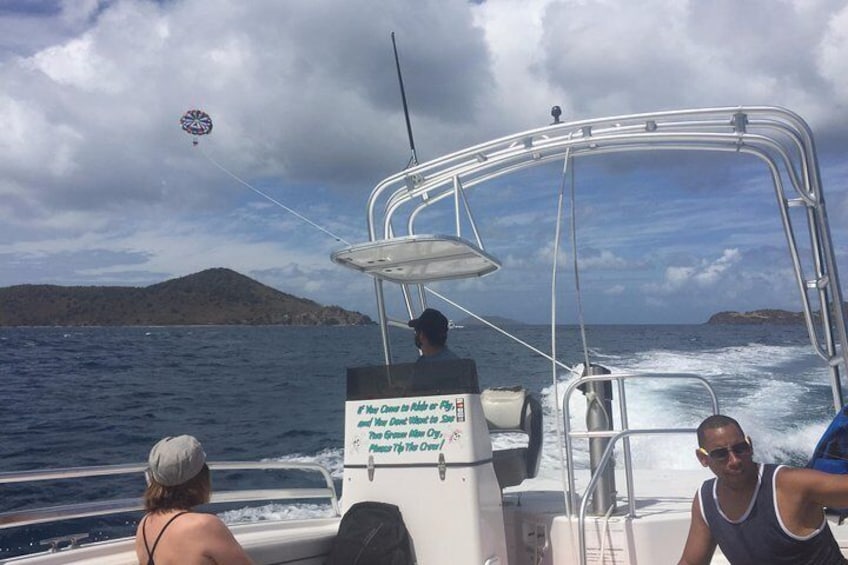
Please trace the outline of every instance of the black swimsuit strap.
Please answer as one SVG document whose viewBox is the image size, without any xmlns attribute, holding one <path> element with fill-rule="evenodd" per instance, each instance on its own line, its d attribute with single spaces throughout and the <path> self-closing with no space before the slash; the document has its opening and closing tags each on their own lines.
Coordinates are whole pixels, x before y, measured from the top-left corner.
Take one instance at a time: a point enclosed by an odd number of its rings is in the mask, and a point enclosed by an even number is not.
<svg viewBox="0 0 848 565">
<path fill-rule="evenodd" d="M 153 554 L 163 534 L 168 527 L 175 519 L 184 514 L 189 513 L 186 511 L 182 511 L 171 517 L 162 529 L 155 540 L 152 548 L 149 547 L 147 540 L 145 528 L 146 519 L 150 516 L 148 515 L 143 519 L 142 528 L 142 532 L 145 548 L 148 554 L 148 560 L 147 565 L 154 565 Z"/>
</svg>

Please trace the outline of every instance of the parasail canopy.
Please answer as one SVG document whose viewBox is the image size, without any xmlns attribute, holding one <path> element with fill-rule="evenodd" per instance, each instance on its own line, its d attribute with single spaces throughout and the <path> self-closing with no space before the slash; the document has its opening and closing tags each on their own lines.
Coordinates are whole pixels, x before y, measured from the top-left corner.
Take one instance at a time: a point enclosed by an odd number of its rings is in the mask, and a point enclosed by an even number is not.
<svg viewBox="0 0 848 565">
<path fill-rule="evenodd" d="M 213 126 L 211 118 L 206 112 L 196 109 L 190 109 L 180 119 L 181 128 L 188 133 L 196 136 L 209 134 L 212 130 Z"/>
</svg>

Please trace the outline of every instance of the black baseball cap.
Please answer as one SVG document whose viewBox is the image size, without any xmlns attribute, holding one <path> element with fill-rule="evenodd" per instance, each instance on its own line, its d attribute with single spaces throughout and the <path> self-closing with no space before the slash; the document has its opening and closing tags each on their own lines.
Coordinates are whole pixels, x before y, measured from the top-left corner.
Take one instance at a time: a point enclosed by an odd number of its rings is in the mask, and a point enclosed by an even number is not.
<svg viewBox="0 0 848 565">
<path fill-rule="evenodd" d="M 422 331 L 425 335 L 430 336 L 447 335 L 448 329 L 448 320 L 439 310 L 428 308 L 423 311 L 419 317 L 408 322 L 408 326 L 418 331 Z"/>
</svg>

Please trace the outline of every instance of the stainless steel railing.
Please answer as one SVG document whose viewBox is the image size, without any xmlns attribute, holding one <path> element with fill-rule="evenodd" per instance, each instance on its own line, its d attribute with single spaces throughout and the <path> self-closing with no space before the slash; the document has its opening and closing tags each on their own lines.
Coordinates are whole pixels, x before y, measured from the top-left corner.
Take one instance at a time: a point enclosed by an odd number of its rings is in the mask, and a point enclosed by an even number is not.
<svg viewBox="0 0 848 565">
<path fill-rule="evenodd" d="M 711 402 L 712 414 L 720 412 L 717 396 L 708 381 L 699 375 L 684 373 L 645 374 L 641 373 L 611 373 L 607 374 L 583 376 L 570 382 L 565 392 L 563 402 L 564 436 L 565 444 L 567 479 L 566 514 L 573 516 L 573 502 L 575 490 L 573 439 L 611 438 L 629 429 L 626 395 L 624 381 L 634 379 L 644 380 L 655 379 L 667 379 L 690 380 L 703 387 L 708 394 Z M 571 429 L 569 402 L 571 395 L 584 382 L 615 381 L 617 385 L 617 395 L 620 418 L 620 430 L 600 431 L 575 431 Z M 627 496 L 629 501 L 629 513 L 635 516 L 635 503 L 633 497 L 633 476 L 629 437 L 625 434 L 623 444 Z M 685 430 L 681 428 L 670 428 L 668 432 L 679 433 Z"/>
<path fill-rule="evenodd" d="M 628 502 L 628 516 L 635 517 L 636 513 L 632 461 L 629 438 L 636 435 L 694 434 L 696 430 L 692 428 L 629 429 L 624 381 L 634 379 L 643 380 L 666 379 L 690 380 L 703 387 L 710 398 L 712 414 L 719 414 L 719 405 L 716 393 L 706 379 L 698 375 L 687 373 L 642 374 L 638 373 L 610 373 L 605 374 L 581 376 L 569 383 L 563 398 L 564 437 L 565 444 L 567 473 L 566 512 L 569 516 L 574 516 L 573 508 L 576 492 L 574 472 L 573 439 L 610 438 L 583 494 L 579 499 L 578 521 L 579 561 L 581 565 L 586 563 L 586 544 L 585 519 L 589 498 L 610 465 L 616 442 L 622 439 L 626 482 L 626 494 Z M 605 431 L 575 431 L 571 429 L 570 420 L 569 400 L 574 391 L 583 383 L 598 381 L 615 381 L 617 385 L 620 421 L 620 429 Z"/>
<path fill-rule="evenodd" d="M 696 428 L 687 428 L 669 429 L 635 429 L 620 431 L 611 436 L 608 444 L 599 462 L 596 472 L 592 474 L 581 501 L 578 516 L 578 534 L 579 564 L 587 565 L 587 549 L 585 524 L 589 495 L 597 485 L 604 472 L 612 459 L 615 443 L 620 439 L 629 440 L 630 436 L 641 435 L 695 434 Z M 635 500 L 630 490 L 628 496 L 629 507 L 628 516 L 635 517 Z"/>
<path fill-rule="evenodd" d="M 309 463 L 274 462 L 222 461 L 208 463 L 210 470 L 292 470 L 318 473 L 323 477 L 324 487 L 316 488 L 288 488 L 250 489 L 216 492 L 211 497 L 211 504 L 269 501 L 320 499 L 328 500 L 335 515 L 340 516 L 338 500 L 332 478 L 328 470 L 321 465 Z M 0 513 L 0 530 L 37 524 L 144 510 L 140 494 L 138 498 L 125 498 L 77 503 L 5 512 Z M 140 485 L 144 485 L 143 473 L 147 464 L 122 464 L 105 466 L 63 468 L 0 473 L 0 485 L 7 484 L 72 479 L 81 479 L 100 476 L 140 474 Z"/>
</svg>

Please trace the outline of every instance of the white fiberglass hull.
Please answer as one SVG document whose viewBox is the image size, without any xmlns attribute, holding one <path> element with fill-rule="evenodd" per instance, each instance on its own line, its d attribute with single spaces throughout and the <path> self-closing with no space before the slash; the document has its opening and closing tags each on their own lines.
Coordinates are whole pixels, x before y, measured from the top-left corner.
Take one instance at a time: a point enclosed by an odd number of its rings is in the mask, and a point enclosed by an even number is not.
<svg viewBox="0 0 848 565">
<path fill-rule="evenodd" d="M 587 565 L 675 564 L 679 558 L 688 531 L 691 502 L 696 488 L 710 474 L 706 471 L 637 471 L 633 475 L 638 488 L 637 518 L 616 515 L 586 518 Z M 580 563 L 578 552 L 577 519 L 565 516 L 563 496 L 557 481 L 530 480 L 520 487 L 507 490 L 504 497 L 504 519 L 509 557 L 508 565 L 576 565 Z M 257 564 L 290 563 L 301 565 L 322 565 L 328 554 L 339 523 L 338 518 L 294 521 L 266 521 L 232 526 L 232 531 Z M 11 559 L 2 563 L 21 565 L 58 565 L 69 564 L 128 565 L 137 563 L 132 538 L 106 542 L 85 544 L 78 548 Z M 831 528 L 844 554 L 848 555 L 848 526 L 831 523 Z M 719 565 L 729 563 L 718 550 L 711 563 Z M 449 514 L 429 517 L 432 521 L 449 519 Z M 585 485 L 589 475 L 578 477 L 578 485 Z M 625 481 L 624 473 L 617 473 L 617 481 Z M 627 503 L 619 500 L 619 508 Z"/>
</svg>

